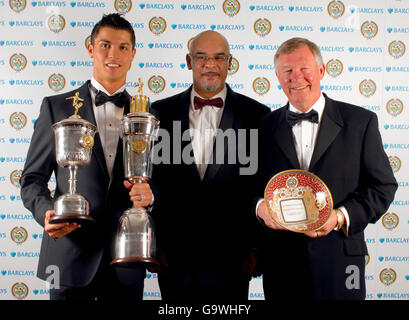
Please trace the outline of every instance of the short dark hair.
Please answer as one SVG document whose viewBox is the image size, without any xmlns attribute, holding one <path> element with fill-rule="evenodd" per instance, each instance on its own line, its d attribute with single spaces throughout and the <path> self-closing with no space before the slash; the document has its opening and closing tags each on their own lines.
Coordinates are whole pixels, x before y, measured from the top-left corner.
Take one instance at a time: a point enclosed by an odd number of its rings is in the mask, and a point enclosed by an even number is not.
<svg viewBox="0 0 409 320">
<path fill-rule="evenodd" d="M 109 27 L 115 29 L 128 31 L 131 35 L 132 47 L 133 49 L 135 46 L 135 34 L 131 24 L 124 18 L 119 14 L 117 13 L 111 13 L 113 14 L 103 15 L 102 19 L 97 23 L 95 25 L 92 30 L 91 35 L 91 42 L 94 46 L 94 41 L 99 32 L 99 30 L 103 27 Z"/>
</svg>

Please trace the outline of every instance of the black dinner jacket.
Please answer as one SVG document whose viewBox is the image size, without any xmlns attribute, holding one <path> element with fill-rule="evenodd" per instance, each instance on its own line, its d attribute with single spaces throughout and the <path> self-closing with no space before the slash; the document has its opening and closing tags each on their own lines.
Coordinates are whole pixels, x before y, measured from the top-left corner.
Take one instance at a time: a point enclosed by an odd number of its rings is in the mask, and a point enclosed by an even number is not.
<svg viewBox="0 0 409 320">
<path fill-rule="evenodd" d="M 315 292 L 306 292 L 306 297 L 314 297 L 318 299 L 345 299 L 365 297 L 364 256 L 368 253 L 364 237 L 364 230 L 369 223 L 375 223 L 387 210 L 394 197 L 397 184 L 382 145 L 376 114 L 359 107 L 331 99 L 324 94 L 325 106 L 316 143 L 308 171 L 312 172 L 322 179 L 332 193 L 334 208 L 343 206 L 347 209 L 350 219 L 350 228 L 348 237 L 342 232 L 332 232 L 325 237 L 314 239 L 301 234 L 265 228 L 262 244 L 266 264 L 264 273 L 268 278 L 275 273 L 286 272 L 287 278 L 304 270 L 312 282 Z M 286 120 L 287 105 L 266 116 L 261 126 L 260 167 L 258 174 L 258 197 L 264 197 L 264 190 L 270 178 L 280 171 L 300 168 L 295 149 L 292 131 Z M 348 290 L 345 285 L 348 275 L 348 265 L 355 265 L 359 267 L 360 289 Z M 281 290 L 293 290 L 293 293 L 304 289 L 300 287 L 289 288 L 288 283 L 278 280 L 275 289 L 279 299 Z"/>
<path fill-rule="evenodd" d="M 233 265 L 242 267 L 243 260 L 252 244 L 253 231 L 252 227 L 253 219 L 247 181 L 249 176 L 240 175 L 240 167 L 247 167 L 249 164 L 240 164 L 238 160 L 239 148 L 249 147 L 249 130 L 245 130 L 247 134 L 245 143 L 238 145 L 237 140 L 224 141 L 221 145 L 224 154 L 222 163 L 209 164 L 202 181 L 195 162 L 185 163 L 182 158 L 183 152 L 188 152 L 194 160 L 189 132 L 189 111 L 191 88 L 174 96 L 152 103 L 152 109 L 160 119 L 160 129 L 169 132 L 170 149 L 160 152 L 169 156 L 169 162 L 155 165 L 153 169 L 153 182 L 158 192 L 158 198 L 155 202 L 153 213 L 157 227 L 158 244 L 163 250 L 169 265 L 182 265 L 188 262 L 201 261 L 222 266 Z M 257 129 L 261 118 L 270 111 L 267 107 L 250 98 L 235 92 L 227 85 L 227 93 L 223 113 L 219 127 L 223 132 L 241 129 Z M 231 150 L 237 160 L 228 162 L 228 155 Z M 179 145 L 178 131 L 185 135 L 183 141 Z M 253 159 L 257 166 L 257 159 Z"/>
<path fill-rule="evenodd" d="M 54 265 L 59 268 L 61 285 L 70 286 L 82 286 L 88 284 L 95 274 L 100 263 L 104 250 L 110 250 L 114 235 L 116 231 L 119 218 L 123 211 L 131 206 L 128 193 L 123 184 L 124 177 L 122 156 L 122 140 L 118 141 L 118 148 L 111 180 L 110 180 L 98 131 L 94 138 L 94 144 L 89 165 L 78 169 L 77 176 L 77 193 L 83 196 L 88 200 L 90 207 L 90 216 L 94 218 L 96 223 L 88 227 L 83 226 L 79 229 L 60 239 L 52 239 L 44 231 L 41 247 L 38 269 L 38 277 L 44 280 L 50 275 L 47 271 L 47 266 Z M 21 195 L 25 207 L 31 211 L 36 221 L 44 228 L 44 217 L 47 210 L 53 209 L 53 203 L 59 196 L 68 192 L 68 184 L 69 170 L 58 166 L 56 159 L 54 136 L 52 125 L 73 115 L 72 99 L 65 99 L 79 92 L 79 97 L 84 99 L 83 104 L 78 113 L 84 120 L 96 125 L 91 98 L 87 81 L 84 85 L 75 90 L 61 94 L 44 98 L 41 107 L 40 114 L 36 122 L 24 169 L 21 178 Z M 54 198 L 51 196 L 47 184 L 54 171 L 56 183 Z M 124 108 L 124 114 L 129 113 L 129 104 Z"/>
</svg>

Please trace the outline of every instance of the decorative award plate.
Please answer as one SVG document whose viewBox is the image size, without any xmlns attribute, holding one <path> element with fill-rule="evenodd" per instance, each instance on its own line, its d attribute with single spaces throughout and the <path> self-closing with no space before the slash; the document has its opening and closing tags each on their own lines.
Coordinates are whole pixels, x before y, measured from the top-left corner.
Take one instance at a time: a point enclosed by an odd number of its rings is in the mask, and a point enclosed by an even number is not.
<svg viewBox="0 0 409 320">
<path fill-rule="evenodd" d="M 268 183 L 265 190 L 264 199 L 270 216 L 279 224 L 283 227 L 291 231 L 302 233 L 313 231 L 322 227 L 328 220 L 333 208 L 333 203 L 332 196 L 328 188 L 322 180 L 312 173 L 304 170 L 287 170 L 279 173 L 272 177 Z"/>
</svg>

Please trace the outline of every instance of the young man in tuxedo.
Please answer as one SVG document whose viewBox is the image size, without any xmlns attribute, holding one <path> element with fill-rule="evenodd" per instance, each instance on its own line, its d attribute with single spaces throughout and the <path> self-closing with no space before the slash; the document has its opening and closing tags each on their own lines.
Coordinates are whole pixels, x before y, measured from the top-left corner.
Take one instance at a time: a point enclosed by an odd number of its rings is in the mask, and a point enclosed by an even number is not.
<svg viewBox="0 0 409 320">
<path fill-rule="evenodd" d="M 124 180 L 122 153 L 122 143 L 119 138 L 120 118 L 129 111 L 130 95 L 125 91 L 126 76 L 135 55 L 135 35 L 131 24 L 118 14 L 104 15 L 92 30 L 88 52 L 94 63 L 92 79 L 74 91 L 44 98 L 41 107 L 40 114 L 36 122 L 24 169 L 21 178 L 21 194 L 24 205 L 31 211 L 35 219 L 44 229 L 37 274 L 39 278 L 45 280 L 51 276 L 49 266 L 57 267 L 59 278 L 53 280 L 50 290 L 50 299 L 55 300 L 136 299 L 142 299 L 145 269 L 115 269 L 110 265 L 113 251 L 112 247 L 119 219 L 123 211 L 132 205 Z M 55 214 L 53 207 L 54 200 L 68 192 L 68 169 L 57 166 L 54 136 L 52 125 L 73 115 L 74 111 L 70 97 L 77 93 L 84 102 L 78 113 L 81 118 L 97 126 L 97 131 L 89 165 L 79 168 L 77 176 L 77 193 L 85 197 L 89 202 L 89 214 L 95 220 L 95 224 L 83 225 L 69 222 L 52 224 L 48 222 Z M 55 195 L 51 196 L 47 183 L 54 172 L 56 180 Z M 147 195 L 146 204 L 141 202 L 137 205 L 149 204 L 151 198 Z"/>
<path fill-rule="evenodd" d="M 155 147 L 164 160 L 154 166 L 152 182 L 156 190 L 152 214 L 156 223 L 158 244 L 162 269 L 157 273 L 163 300 L 190 301 L 223 300 L 247 300 L 251 270 L 248 264 L 252 248 L 254 215 L 251 210 L 251 198 L 247 190 L 247 178 L 256 172 L 257 159 L 250 156 L 251 163 L 240 163 L 239 153 L 244 150 L 257 156 L 257 131 L 259 120 L 270 111 L 267 107 L 244 95 L 235 92 L 225 83 L 232 58 L 227 40 L 219 32 L 205 31 L 196 36 L 191 43 L 190 51 L 186 56 L 187 67 L 193 72 L 193 85 L 186 91 L 153 103 L 152 108 L 159 118 L 161 130 L 166 132 L 169 139 L 160 139 Z M 138 200 L 137 191 L 132 189 L 133 199 Z M 231 137 L 222 138 L 225 132 L 230 132 Z M 228 157 L 234 155 L 236 160 L 230 162 Z M 250 139 L 251 133 L 255 139 Z"/>
<path fill-rule="evenodd" d="M 287 105 L 273 112 L 263 120 L 260 131 L 260 163 L 258 175 L 258 196 L 262 197 L 265 188 L 270 178 L 282 171 L 292 169 L 301 169 L 310 171 L 324 181 L 332 195 L 334 207 L 326 224 L 317 230 L 304 234 L 287 231 L 270 216 L 264 202 L 258 202 L 257 215 L 266 225 L 262 243 L 263 277 L 264 292 L 266 300 L 281 299 L 365 299 L 365 257 L 368 253 L 365 242 L 364 231 L 368 223 L 374 223 L 385 213 L 393 199 L 398 186 L 383 148 L 376 114 L 354 105 L 334 100 L 321 92 L 320 83 L 325 73 L 325 67 L 318 47 L 309 40 L 302 38 L 293 38 L 283 43 L 276 52 L 274 60 L 277 78 L 288 100 Z"/>
</svg>

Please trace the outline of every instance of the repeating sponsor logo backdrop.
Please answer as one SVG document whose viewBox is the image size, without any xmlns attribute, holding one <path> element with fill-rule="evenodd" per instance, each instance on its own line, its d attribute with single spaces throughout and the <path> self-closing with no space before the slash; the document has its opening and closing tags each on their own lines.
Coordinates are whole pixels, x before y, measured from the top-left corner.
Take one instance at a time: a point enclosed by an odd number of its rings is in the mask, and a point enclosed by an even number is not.
<svg viewBox="0 0 409 320">
<path fill-rule="evenodd" d="M 100 19 L 103 13 L 120 12 L 133 24 L 137 38 L 137 53 L 128 77 L 127 88 L 132 95 L 138 94 L 135 87 L 140 77 L 145 84 L 144 91 L 154 101 L 178 93 L 191 85 L 191 72 L 187 69 L 185 58 L 190 39 L 199 32 L 212 29 L 220 32 L 228 38 L 234 59 L 228 81 L 233 89 L 259 100 L 274 110 L 285 104 L 286 100 L 274 74 L 273 56 L 279 44 L 290 37 L 299 36 L 310 38 L 320 46 L 327 69 L 321 88 L 331 97 L 359 105 L 377 113 L 384 146 L 399 185 L 395 199 L 388 212 L 376 225 L 370 225 L 365 232 L 369 253 L 366 272 L 367 300 L 409 299 L 409 192 L 409 144 L 407 138 L 409 130 L 409 87 L 408 83 L 409 61 L 407 50 L 409 43 L 409 2 L 401 0 L 285 1 L 248 0 L 178 1 L 174 0 L 148 1 L 138 0 L 46 1 L 0 0 L 0 299 L 49 299 L 47 285 L 35 276 L 43 230 L 23 206 L 20 197 L 19 180 L 41 102 L 43 97 L 74 89 L 90 78 L 93 63 L 85 49 L 94 23 Z M 144 299 L 161 299 L 155 274 L 147 273 Z M 264 299 L 260 276 L 252 280 L 249 299 Z M 52 178 L 49 185 L 52 191 L 55 182 Z"/>
</svg>

